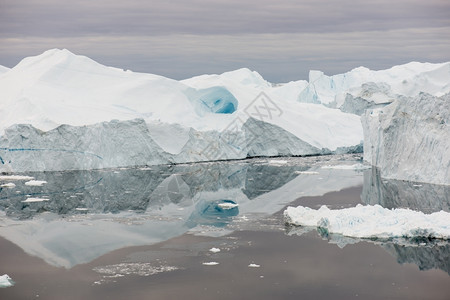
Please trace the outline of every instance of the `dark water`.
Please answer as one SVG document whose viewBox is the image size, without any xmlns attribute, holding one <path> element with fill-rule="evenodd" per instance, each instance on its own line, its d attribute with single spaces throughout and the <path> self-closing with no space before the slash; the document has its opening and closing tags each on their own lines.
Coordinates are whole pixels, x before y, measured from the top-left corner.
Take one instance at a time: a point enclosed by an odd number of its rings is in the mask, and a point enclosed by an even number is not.
<svg viewBox="0 0 450 300">
<path fill-rule="evenodd" d="M 448 208 L 448 193 L 440 187 L 381 180 L 370 170 L 363 172 L 321 169 L 322 164 L 354 163 L 354 157 L 291 159 L 280 163 L 257 160 L 236 163 L 154 167 L 150 170 L 127 169 L 106 171 L 27 174 L 48 182 L 41 187 L 31 187 L 16 181 L 16 188 L 0 190 L 0 205 L 5 213 L 0 220 L 0 274 L 9 274 L 16 286 L 0 289 L 0 299 L 176 299 L 181 297 L 190 299 L 450 299 L 449 242 L 395 244 L 320 236 L 316 230 L 305 231 L 285 226 L 281 213 L 286 205 L 302 205 L 317 208 L 324 204 L 334 208 L 354 206 L 358 203 L 382 204 L 387 207 L 415 206 L 418 210 L 429 211 Z M 49 199 L 38 203 L 21 202 L 31 196 Z M 437 201 L 421 201 L 422 194 L 433 195 Z M 236 204 L 240 205 L 226 210 L 223 205 Z M 304 175 L 303 171 L 319 172 L 315 175 Z M 221 252 L 211 252 L 210 248 L 219 248 Z M 203 263 L 217 262 L 209 267 Z"/>
</svg>

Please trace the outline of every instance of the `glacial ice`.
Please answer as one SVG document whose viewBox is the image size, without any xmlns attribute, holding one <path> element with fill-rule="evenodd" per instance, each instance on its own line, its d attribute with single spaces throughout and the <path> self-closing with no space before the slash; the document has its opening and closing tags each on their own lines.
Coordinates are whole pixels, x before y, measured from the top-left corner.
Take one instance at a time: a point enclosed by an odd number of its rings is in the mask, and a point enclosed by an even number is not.
<svg viewBox="0 0 450 300">
<path fill-rule="evenodd" d="M 0 172 L 12 172 L 91 169 L 206 161 L 265 156 L 291 156 L 362 152 L 363 133 L 359 115 L 368 108 L 382 107 L 403 95 L 413 96 L 422 91 L 438 96 L 450 91 L 450 64 L 411 63 L 381 71 L 372 71 L 365 68 L 357 68 L 345 74 L 327 76 L 318 71 L 311 71 L 309 82 L 300 80 L 283 84 L 270 84 L 256 72 L 245 68 L 217 75 L 203 75 L 179 81 L 151 74 L 137 73 L 104 66 L 86 57 L 76 55 L 67 50 L 51 49 L 40 55 L 23 59 L 17 66 L 2 73 L 0 80 Z"/>
<path fill-rule="evenodd" d="M 404 97 L 381 109 L 369 110 L 363 115 L 362 120 L 364 135 L 364 160 L 380 169 L 382 178 L 450 185 L 450 94 L 437 97 L 422 92 L 418 97 Z"/>
<path fill-rule="evenodd" d="M 329 76 L 319 71 L 310 71 L 309 80 L 308 84 L 298 96 L 299 102 L 314 103 L 321 103 L 328 106 L 338 108 L 344 111 L 358 114 L 362 114 L 366 108 L 372 108 L 379 107 L 391 102 L 400 96 L 414 97 L 421 92 L 429 93 L 438 97 L 450 92 L 450 63 L 435 64 L 412 62 L 407 64 L 393 67 L 387 70 L 373 71 L 363 67 L 356 68 L 347 73 Z"/>
<path fill-rule="evenodd" d="M 10 287 L 14 285 L 14 282 L 10 276 L 6 274 L 0 276 L 0 288 L 3 288 Z"/>
<path fill-rule="evenodd" d="M 377 205 L 372 206 L 370 205 L 365 206 L 358 204 L 356 207 L 332 210 L 325 206 L 317 210 L 301 206 L 295 207 L 288 207 L 284 213 L 286 223 L 298 226 L 316 227 L 326 234 L 330 233 L 342 235 L 348 237 L 375 239 L 410 238 L 441 239 L 447 240 L 450 239 L 450 213 L 442 211 L 428 214 L 408 209 L 387 209 Z"/>
<path fill-rule="evenodd" d="M 254 71 L 242 69 L 218 75 L 206 75 L 178 81 L 151 74 L 136 73 L 103 66 L 86 57 L 75 55 L 67 50 L 52 49 L 34 57 L 28 57 L 0 77 L 0 156 L 0 172 L 13 172 L 90 169 L 205 161 L 221 159 L 239 159 L 256 156 L 272 156 L 313 155 L 333 152 L 338 149 L 353 149 L 362 142 L 362 130 L 358 116 L 344 113 L 321 105 L 301 103 L 284 99 L 284 95 L 295 89 L 291 85 L 274 87 Z"/>
</svg>

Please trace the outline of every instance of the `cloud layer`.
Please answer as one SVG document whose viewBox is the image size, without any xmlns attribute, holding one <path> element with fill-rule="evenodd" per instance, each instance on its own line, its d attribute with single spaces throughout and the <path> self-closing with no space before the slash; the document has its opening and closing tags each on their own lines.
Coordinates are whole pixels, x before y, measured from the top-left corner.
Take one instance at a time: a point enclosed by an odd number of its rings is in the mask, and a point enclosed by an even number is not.
<svg viewBox="0 0 450 300">
<path fill-rule="evenodd" d="M 258 71 L 271 81 L 283 81 L 306 78 L 309 69 L 320 69 L 329 74 L 340 73 L 361 65 L 377 70 L 413 60 L 437 62 L 450 60 L 450 2 L 443 0 L 364 1 L 361 5 L 349 0 L 333 1 L 315 0 L 301 1 L 237 1 L 233 0 L 155 1 L 132 0 L 128 1 L 77 1 L 72 3 L 54 0 L 3 0 L 0 4 L 0 64 L 12 67 L 24 56 L 35 55 L 50 48 L 67 48 L 76 53 L 87 55 L 104 64 L 145 72 L 155 73 L 179 79 L 203 73 L 217 73 L 241 67 L 249 67 Z"/>
</svg>

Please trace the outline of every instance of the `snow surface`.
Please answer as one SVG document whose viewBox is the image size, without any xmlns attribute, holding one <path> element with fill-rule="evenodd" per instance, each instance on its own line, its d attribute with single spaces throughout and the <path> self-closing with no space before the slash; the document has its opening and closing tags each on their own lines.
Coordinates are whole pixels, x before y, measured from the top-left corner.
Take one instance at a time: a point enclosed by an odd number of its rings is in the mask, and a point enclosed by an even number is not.
<svg viewBox="0 0 450 300">
<path fill-rule="evenodd" d="M 385 178 L 450 185 L 450 93 L 440 97 L 436 97 L 429 94 L 422 93 L 414 98 L 402 98 L 381 109 L 366 111 L 362 118 L 364 133 L 364 160 L 380 169 L 381 176 Z"/>
<path fill-rule="evenodd" d="M 6 274 L 0 276 L 0 288 L 3 288 L 10 287 L 14 285 L 14 282 L 10 276 Z"/>
<path fill-rule="evenodd" d="M 9 71 L 10 69 L 10 68 L 0 65 L 0 75 L 1 75 Z"/>
<path fill-rule="evenodd" d="M 372 206 L 370 205 L 364 206 L 359 204 L 355 207 L 342 209 L 332 210 L 325 206 L 323 206 L 317 210 L 306 207 L 300 206 L 296 208 L 292 207 L 288 207 L 284 213 L 285 219 L 288 224 L 300 226 L 318 227 L 319 229 L 328 233 L 340 234 L 344 236 L 360 238 L 372 238 L 387 239 L 400 237 L 407 238 L 425 238 L 450 239 L 450 213 L 442 211 L 428 214 L 407 209 L 387 209 L 377 205 Z"/>
</svg>

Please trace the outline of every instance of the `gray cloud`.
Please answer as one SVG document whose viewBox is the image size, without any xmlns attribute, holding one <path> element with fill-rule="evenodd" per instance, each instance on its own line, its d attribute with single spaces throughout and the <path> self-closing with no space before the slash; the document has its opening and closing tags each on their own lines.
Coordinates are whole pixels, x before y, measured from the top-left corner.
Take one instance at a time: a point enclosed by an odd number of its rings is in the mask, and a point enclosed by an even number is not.
<svg viewBox="0 0 450 300">
<path fill-rule="evenodd" d="M 64 45 L 73 52 L 86 55 L 104 64 L 138 71 L 154 73 L 180 79 L 204 73 L 216 73 L 243 67 L 249 67 L 258 71 L 266 78 L 274 82 L 306 78 L 310 68 L 322 70 L 329 74 L 341 73 L 362 65 L 375 69 L 383 69 L 399 63 L 405 63 L 413 60 L 435 62 L 448 60 L 450 41 L 447 37 L 450 27 L 445 28 L 401 29 L 386 31 L 372 31 L 337 33 L 299 33 L 265 34 L 213 35 L 186 35 L 182 34 L 153 36 L 93 36 L 89 37 L 0 39 L 0 53 L 11 56 L 16 55 L 22 57 L 31 52 L 39 53 L 47 49 Z"/>
<path fill-rule="evenodd" d="M 249 67 L 255 69 L 272 81 L 282 81 L 305 78 L 309 69 L 320 69 L 329 74 L 339 73 L 361 65 L 377 69 L 414 60 L 438 62 L 450 60 L 450 2 L 446 0 L 405 0 L 351 1 L 309 0 L 305 1 L 285 0 L 278 1 L 196 0 L 189 1 L 175 0 L 158 1 L 130 0 L 126 1 L 86 0 L 72 2 L 55 0 L 1 0 L 0 5 L 0 64 L 11 67 L 24 57 L 37 54 L 49 48 L 67 48 L 76 53 L 84 54 L 105 64 L 134 70 L 161 74 L 178 79 L 204 73 L 217 73 L 241 67 Z"/>
</svg>

